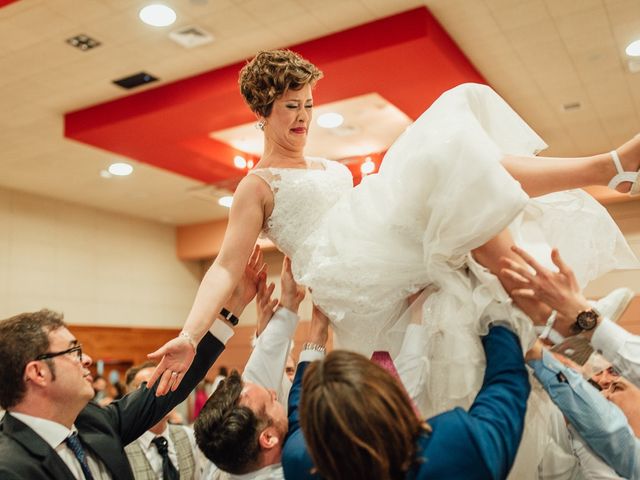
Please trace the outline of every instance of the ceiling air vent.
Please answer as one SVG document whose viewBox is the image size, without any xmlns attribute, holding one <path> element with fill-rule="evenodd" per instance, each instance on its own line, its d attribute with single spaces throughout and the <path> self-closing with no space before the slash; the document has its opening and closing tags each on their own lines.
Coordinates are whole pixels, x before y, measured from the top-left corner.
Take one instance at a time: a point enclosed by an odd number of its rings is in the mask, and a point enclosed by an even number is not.
<svg viewBox="0 0 640 480">
<path fill-rule="evenodd" d="M 141 85 L 153 82 L 158 80 L 158 78 L 145 72 L 141 72 L 127 77 L 125 77 L 113 81 L 113 83 L 123 88 L 128 89 L 132 89 Z"/>
<path fill-rule="evenodd" d="M 185 48 L 193 48 L 213 42 L 214 38 L 212 35 L 200 27 L 196 26 L 185 26 L 168 34 L 171 39 Z"/>
<path fill-rule="evenodd" d="M 82 51 L 87 51 L 100 45 L 102 43 L 84 34 L 80 34 L 69 38 L 65 41 L 72 46 L 77 48 Z"/>
<path fill-rule="evenodd" d="M 572 102 L 566 103 L 562 105 L 564 111 L 575 111 L 580 109 L 581 107 L 581 102 L 577 101 Z"/>
</svg>

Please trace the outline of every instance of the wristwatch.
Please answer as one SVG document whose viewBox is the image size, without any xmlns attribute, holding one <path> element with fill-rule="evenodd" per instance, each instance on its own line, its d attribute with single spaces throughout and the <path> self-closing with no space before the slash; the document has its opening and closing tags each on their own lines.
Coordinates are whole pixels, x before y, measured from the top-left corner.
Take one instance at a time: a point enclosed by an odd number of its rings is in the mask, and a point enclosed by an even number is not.
<svg viewBox="0 0 640 480">
<path fill-rule="evenodd" d="M 236 326 L 239 322 L 239 318 L 227 309 L 226 308 L 222 308 L 220 312 L 220 316 L 221 316 L 230 323 L 234 326 Z"/>
<path fill-rule="evenodd" d="M 597 325 L 600 316 L 598 312 L 592 308 L 579 312 L 576 318 L 576 322 L 572 326 L 572 331 L 577 334 L 585 331 L 589 331 L 594 329 Z"/>
</svg>

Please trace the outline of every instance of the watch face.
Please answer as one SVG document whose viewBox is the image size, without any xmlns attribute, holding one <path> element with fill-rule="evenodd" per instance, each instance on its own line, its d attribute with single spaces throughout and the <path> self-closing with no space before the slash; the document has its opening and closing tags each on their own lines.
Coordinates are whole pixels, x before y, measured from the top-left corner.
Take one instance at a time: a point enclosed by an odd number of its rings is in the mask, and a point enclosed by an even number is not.
<svg viewBox="0 0 640 480">
<path fill-rule="evenodd" d="M 592 310 L 588 310 L 579 313 L 577 317 L 576 322 L 578 326 L 581 330 L 592 330 L 596 326 L 598 318 L 598 314 Z"/>
</svg>

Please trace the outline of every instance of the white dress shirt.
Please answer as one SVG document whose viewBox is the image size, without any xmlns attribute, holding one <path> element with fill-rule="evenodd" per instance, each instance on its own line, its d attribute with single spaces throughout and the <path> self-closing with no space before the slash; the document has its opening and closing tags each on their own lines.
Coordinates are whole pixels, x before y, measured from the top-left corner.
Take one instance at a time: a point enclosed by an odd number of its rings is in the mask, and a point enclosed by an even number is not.
<svg viewBox="0 0 640 480">
<path fill-rule="evenodd" d="M 626 378 L 640 388 L 640 336 L 634 335 L 615 323 L 605 318 L 598 326 L 594 332 L 591 341 L 593 348 L 601 351 L 603 356 L 619 370 L 622 376 Z"/>
<path fill-rule="evenodd" d="M 275 312 L 262 333 L 256 340 L 253 350 L 248 360 L 242 375 L 243 381 L 254 383 L 276 391 L 278 401 L 286 407 L 291 383 L 284 373 L 287 358 L 293 336 L 297 327 L 299 318 L 297 314 L 281 306 Z M 256 471 L 241 475 L 230 474 L 219 470 L 211 461 L 206 461 L 203 473 L 203 480 L 233 479 L 240 480 L 284 480 L 284 474 L 280 463 L 270 465 Z"/>
<path fill-rule="evenodd" d="M 269 465 L 259 470 L 245 474 L 239 475 L 229 474 L 229 479 L 234 480 L 284 480 L 284 473 L 281 465 L 282 464 L 279 463 L 275 464 Z"/>
<path fill-rule="evenodd" d="M 276 311 L 261 334 L 257 339 L 253 350 L 248 360 L 242 375 L 243 380 L 260 385 L 266 388 L 276 390 L 278 401 L 286 407 L 291 383 L 284 373 L 286 364 L 286 360 L 289 353 L 291 342 L 298 324 L 299 318 L 297 314 L 284 307 L 280 307 Z"/>
<path fill-rule="evenodd" d="M 13 416 L 28 426 L 56 451 L 76 479 L 81 480 L 85 479 L 80 463 L 73 452 L 66 444 L 65 439 L 77 430 L 74 425 L 71 430 L 56 422 L 41 418 L 21 413 L 10 412 Z M 95 480 L 110 480 L 112 477 L 102 462 L 91 452 L 89 448 L 83 445 L 88 465 L 92 475 Z"/>
<path fill-rule="evenodd" d="M 617 475 L 615 471 L 610 467 L 588 447 L 584 441 L 571 425 L 569 429 L 571 433 L 571 444 L 575 455 L 579 460 L 582 473 L 586 480 L 618 480 L 624 478 Z"/>
<path fill-rule="evenodd" d="M 156 476 L 160 480 L 163 478 L 162 471 L 162 457 L 157 448 L 152 442 L 156 437 L 161 436 L 167 440 L 167 445 L 169 458 L 174 466 L 179 472 L 179 464 L 176 447 L 169 432 L 168 425 L 161 434 L 156 434 L 150 431 L 146 431 L 137 441 Z M 203 466 L 193 431 L 190 427 L 178 426 L 184 430 L 189 439 L 194 458 L 194 479 L 199 480 L 201 477 Z"/>
</svg>

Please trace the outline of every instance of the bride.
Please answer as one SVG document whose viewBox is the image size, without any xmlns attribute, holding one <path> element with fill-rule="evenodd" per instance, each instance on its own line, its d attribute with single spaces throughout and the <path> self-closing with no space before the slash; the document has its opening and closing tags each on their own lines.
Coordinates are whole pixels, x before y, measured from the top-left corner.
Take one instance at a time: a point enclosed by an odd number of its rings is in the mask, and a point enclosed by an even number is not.
<svg viewBox="0 0 640 480">
<path fill-rule="evenodd" d="M 595 200 L 577 188 L 589 185 L 608 185 L 621 191 L 638 188 L 636 171 L 640 168 L 640 137 L 631 140 L 613 152 L 578 158 L 533 157 L 547 146 L 501 98 L 487 86 L 466 83 L 444 93 L 388 150 L 378 174 L 367 176 L 355 189 L 350 172 L 341 163 L 303 155 L 313 111 L 312 89 L 323 74 L 315 66 L 291 51 L 262 51 L 242 69 L 239 82 L 242 93 L 264 133 L 264 153 L 255 168 L 238 185 L 220 253 L 202 281 L 182 333 L 149 356 L 162 359 L 150 384 L 159 379 L 159 394 L 176 388 L 194 355 L 194 347 L 205 334 L 241 276 L 260 231 L 291 259 L 295 280 L 311 289 L 314 303 L 332 320 L 337 345 L 366 354 L 378 349 L 397 353 L 407 319 L 407 297 L 431 284 L 431 295 L 425 295 L 422 316 L 431 338 L 425 349 L 430 360 L 430 414 L 471 402 L 482 381 L 484 356 L 478 336 L 486 332 L 486 318 L 509 318 L 526 343 L 532 336 L 531 320 L 538 324 L 546 322 L 550 310 L 531 300 L 510 299 L 506 293 L 512 289 L 509 278 L 500 276 L 500 257 L 515 257 L 509 248 L 516 242 L 542 261 L 549 258 L 549 244 L 561 250 L 583 284 L 613 268 L 636 268 L 636 261 L 615 223 Z"/>
</svg>

